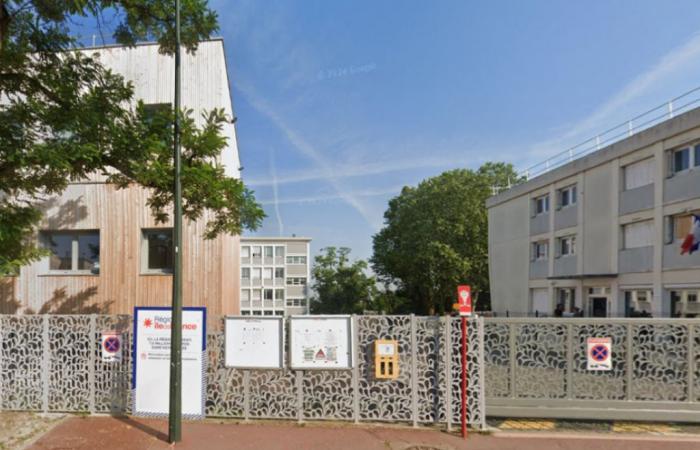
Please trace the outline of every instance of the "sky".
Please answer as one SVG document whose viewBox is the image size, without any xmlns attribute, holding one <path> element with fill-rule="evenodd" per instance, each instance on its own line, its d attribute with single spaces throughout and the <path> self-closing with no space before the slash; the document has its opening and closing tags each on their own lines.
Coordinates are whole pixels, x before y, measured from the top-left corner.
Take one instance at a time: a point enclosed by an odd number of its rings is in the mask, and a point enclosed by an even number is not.
<svg viewBox="0 0 700 450">
<path fill-rule="evenodd" d="M 209 4 L 218 11 L 232 88 L 243 180 L 255 192 L 267 215 L 262 228 L 249 236 L 311 236 L 313 256 L 326 246 L 351 247 L 354 257 L 369 258 L 372 253 L 372 236 L 381 229 L 387 202 L 405 187 L 454 168 L 475 168 L 487 161 L 508 161 L 521 170 L 700 85 L 700 4 L 697 0 L 565 2 L 550 0 L 433 1 L 213 0 Z"/>
</svg>

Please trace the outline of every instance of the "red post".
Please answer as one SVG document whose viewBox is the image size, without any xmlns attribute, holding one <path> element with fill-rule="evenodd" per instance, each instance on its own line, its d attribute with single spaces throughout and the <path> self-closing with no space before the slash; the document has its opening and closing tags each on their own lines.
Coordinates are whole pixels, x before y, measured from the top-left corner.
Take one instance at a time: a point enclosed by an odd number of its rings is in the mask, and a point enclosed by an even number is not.
<svg viewBox="0 0 700 450">
<path fill-rule="evenodd" d="M 462 373 L 461 418 L 462 436 L 465 440 L 467 437 L 467 317 L 462 315 L 461 320 L 462 342 Z"/>
</svg>

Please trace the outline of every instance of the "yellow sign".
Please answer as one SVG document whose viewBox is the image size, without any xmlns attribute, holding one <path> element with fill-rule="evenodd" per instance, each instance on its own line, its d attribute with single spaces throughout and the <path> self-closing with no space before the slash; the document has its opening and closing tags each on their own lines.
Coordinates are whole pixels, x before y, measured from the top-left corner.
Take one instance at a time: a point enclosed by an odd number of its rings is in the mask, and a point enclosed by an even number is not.
<svg viewBox="0 0 700 450">
<path fill-rule="evenodd" d="M 399 367 L 398 342 L 395 340 L 389 340 L 379 339 L 375 341 L 374 351 L 375 367 L 375 379 L 394 379 L 398 378 L 399 372 Z"/>
</svg>

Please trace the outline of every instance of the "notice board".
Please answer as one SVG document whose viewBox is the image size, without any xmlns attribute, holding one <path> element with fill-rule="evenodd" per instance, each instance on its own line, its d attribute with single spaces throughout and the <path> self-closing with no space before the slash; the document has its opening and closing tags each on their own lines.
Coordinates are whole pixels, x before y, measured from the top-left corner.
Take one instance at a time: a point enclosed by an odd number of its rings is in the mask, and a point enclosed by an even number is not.
<svg viewBox="0 0 700 450">
<path fill-rule="evenodd" d="M 353 367 L 354 361 L 353 326 L 351 316 L 330 315 L 326 316 L 292 316 L 290 320 L 290 366 L 294 369 L 348 369 Z"/>
<path fill-rule="evenodd" d="M 169 410 L 170 360 L 170 347 L 172 312 L 170 307 L 134 307 L 133 364 L 132 384 L 134 415 L 153 417 L 167 417 Z M 185 307 L 182 314 L 182 416 L 190 419 L 203 418 L 205 414 L 206 386 L 206 309 L 202 307 Z"/>
<path fill-rule="evenodd" d="M 247 369 L 279 369 L 283 368 L 284 329 L 282 317 L 265 317 L 238 316 L 225 318 L 225 367 Z"/>
</svg>

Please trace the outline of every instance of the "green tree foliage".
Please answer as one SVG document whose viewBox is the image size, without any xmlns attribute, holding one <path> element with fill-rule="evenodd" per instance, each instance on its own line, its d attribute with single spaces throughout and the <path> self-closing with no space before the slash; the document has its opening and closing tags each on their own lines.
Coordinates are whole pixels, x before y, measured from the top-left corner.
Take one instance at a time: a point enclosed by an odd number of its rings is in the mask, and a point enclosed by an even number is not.
<svg viewBox="0 0 700 450">
<path fill-rule="evenodd" d="M 340 248 L 330 247 L 322 249 L 322 254 L 315 257 L 314 264 L 312 271 L 314 282 L 312 288 L 314 292 L 311 305 L 312 312 L 318 314 L 360 314 L 365 311 L 376 309 L 373 301 L 377 294 L 376 281 L 374 277 L 366 275 L 367 261 L 359 260 L 353 262 L 349 261 L 350 248 Z"/>
<path fill-rule="evenodd" d="M 168 110 L 148 111 L 141 102 L 135 101 L 132 84 L 101 65 L 99 59 L 74 50 L 76 43 L 69 30 L 71 17 L 99 17 L 107 8 L 122 19 L 113 35 L 117 42 L 128 45 L 147 39 L 157 39 L 164 54 L 174 51 L 174 2 L 170 0 L 80 0 L 64 1 L 30 0 L 0 0 L 0 87 L 0 274 L 14 272 L 20 266 L 37 258 L 41 253 L 31 236 L 40 218 L 38 204 L 48 196 L 61 193 L 69 183 L 95 173 L 106 175 L 109 181 L 121 187 L 137 184 L 150 189 L 149 204 L 158 220 L 165 221 L 172 198 L 173 173 L 172 156 L 172 124 L 175 112 Z M 191 220 L 199 219 L 205 211 L 211 212 L 206 235 L 210 238 L 222 233 L 238 234 L 243 228 L 256 229 L 265 215 L 252 194 L 240 180 L 226 176 L 217 158 L 227 145 L 222 126 L 231 119 L 221 110 L 201 112 L 204 120 L 197 126 L 191 110 L 180 111 L 182 119 L 183 168 L 182 173 L 184 215 Z M 216 14 L 208 8 L 205 0 L 182 0 L 182 41 L 188 52 L 196 51 L 198 41 L 207 38 L 218 29 Z"/>
<path fill-rule="evenodd" d="M 385 225 L 373 238 L 374 254 L 371 261 L 373 269 L 384 283 L 396 286 L 399 293 L 407 298 L 412 312 L 419 314 L 440 314 L 450 311 L 456 299 L 456 287 L 460 284 L 471 284 L 477 307 L 487 307 L 489 287 L 488 264 L 488 226 L 485 202 L 492 193 L 493 186 L 502 186 L 519 181 L 511 164 L 497 163 L 486 163 L 477 170 L 453 170 L 423 181 L 416 187 L 405 187 L 400 195 L 390 200 L 388 208 L 384 215 Z"/>
</svg>

